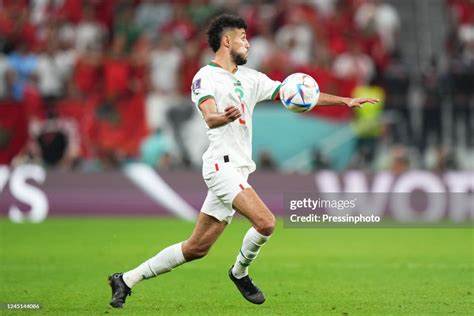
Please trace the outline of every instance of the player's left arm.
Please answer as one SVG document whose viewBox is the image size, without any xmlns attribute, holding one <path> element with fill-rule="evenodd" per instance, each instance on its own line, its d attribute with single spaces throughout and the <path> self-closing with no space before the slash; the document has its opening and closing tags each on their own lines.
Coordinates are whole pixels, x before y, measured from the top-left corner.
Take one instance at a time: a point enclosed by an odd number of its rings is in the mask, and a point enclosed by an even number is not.
<svg viewBox="0 0 474 316">
<path fill-rule="evenodd" d="M 336 96 L 324 93 L 320 93 L 319 99 L 317 105 L 318 106 L 345 106 L 352 107 L 362 107 L 366 103 L 374 104 L 379 102 L 381 100 L 374 98 L 349 98 Z"/>
<path fill-rule="evenodd" d="M 281 86 L 281 82 L 270 79 L 266 74 L 259 72 L 255 71 L 256 75 L 257 82 L 257 86 L 256 103 L 263 101 L 272 100 L 270 101 L 275 101 L 279 99 L 279 91 Z"/>
</svg>

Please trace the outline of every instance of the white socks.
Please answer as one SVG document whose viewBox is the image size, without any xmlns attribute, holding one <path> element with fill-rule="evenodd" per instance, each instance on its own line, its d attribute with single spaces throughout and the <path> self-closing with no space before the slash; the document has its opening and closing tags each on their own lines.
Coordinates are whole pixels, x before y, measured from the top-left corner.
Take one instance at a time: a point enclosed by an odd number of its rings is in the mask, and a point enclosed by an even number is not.
<svg viewBox="0 0 474 316">
<path fill-rule="evenodd" d="M 244 237 L 242 246 L 232 270 L 234 276 L 239 279 L 248 275 L 248 267 L 251 263 L 257 256 L 261 248 L 270 237 L 263 235 L 256 231 L 254 227 L 251 227 L 248 231 Z"/>
<path fill-rule="evenodd" d="M 130 288 L 142 280 L 151 278 L 170 271 L 174 268 L 186 262 L 182 250 L 182 242 L 180 242 L 164 249 L 157 254 L 134 269 L 124 273 L 123 275 L 123 279 L 126 285 Z"/>
<path fill-rule="evenodd" d="M 137 267 L 123 274 L 123 279 L 126 285 L 131 288 L 144 279 L 148 279 L 170 271 L 176 267 L 186 262 L 182 250 L 182 242 L 179 242 L 164 249 L 155 256 L 144 262 Z M 255 228 L 251 227 L 244 237 L 242 246 L 232 270 L 233 275 L 239 279 L 247 275 L 248 275 L 248 267 L 257 256 L 261 248 L 270 237 L 261 234 L 256 231 Z"/>
</svg>

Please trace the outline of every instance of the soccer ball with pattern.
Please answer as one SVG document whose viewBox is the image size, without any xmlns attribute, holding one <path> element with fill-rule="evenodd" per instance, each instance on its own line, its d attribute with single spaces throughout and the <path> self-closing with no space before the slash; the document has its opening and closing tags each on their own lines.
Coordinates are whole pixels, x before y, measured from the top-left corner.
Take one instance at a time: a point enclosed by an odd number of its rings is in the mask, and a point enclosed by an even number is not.
<svg viewBox="0 0 474 316">
<path fill-rule="evenodd" d="M 284 106 L 290 111 L 300 113 L 309 111 L 317 104 L 320 94 L 319 86 L 315 80 L 309 75 L 302 73 L 295 73 L 288 76 L 281 85 L 279 93 L 280 99 Z"/>
</svg>

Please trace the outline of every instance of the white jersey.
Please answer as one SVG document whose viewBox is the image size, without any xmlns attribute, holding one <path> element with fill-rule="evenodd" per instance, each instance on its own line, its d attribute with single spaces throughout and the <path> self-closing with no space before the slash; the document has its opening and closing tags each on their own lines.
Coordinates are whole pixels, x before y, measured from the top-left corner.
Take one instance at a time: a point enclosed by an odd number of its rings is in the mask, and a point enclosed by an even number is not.
<svg viewBox="0 0 474 316">
<path fill-rule="evenodd" d="M 216 63 L 212 62 L 199 70 L 193 79 L 192 90 L 192 100 L 199 109 L 199 105 L 206 100 L 211 98 L 215 100 L 218 112 L 224 112 L 226 107 L 230 105 L 238 107 L 242 114 L 241 118 L 220 127 L 208 129 L 207 133 L 210 143 L 209 147 L 203 155 L 203 170 L 210 170 L 217 163 L 227 160 L 236 168 L 245 167 L 252 173 L 255 169 L 255 164 L 252 158 L 252 115 L 256 103 L 265 100 L 276 100 L 281 83 L 278 81 L 274 81 L 264 74 L 246 67 L 239 66 L 234 73 L 229 72 Z"/>
</svg>

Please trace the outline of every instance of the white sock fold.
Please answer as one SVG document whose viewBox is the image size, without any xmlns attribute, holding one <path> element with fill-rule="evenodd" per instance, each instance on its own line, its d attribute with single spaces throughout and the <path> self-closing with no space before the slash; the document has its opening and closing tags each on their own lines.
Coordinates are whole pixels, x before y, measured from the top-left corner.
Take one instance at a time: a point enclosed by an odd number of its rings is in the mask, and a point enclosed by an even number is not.
<svg viewBox="0 0 474 316">
<path fill-rule="evenodd" d="M 137 267 L 123 274 L 123 279 L 126 285 L 131 288 L 144 279 L 148 279 L 170 271 L 174 268 L 186 262 L 182 250 L 182 242 L 170 246 L 162 250 L 155 256 L 144 262 Z"/>
<path fill-rule="evenodd" d="M 252 226 L 247 232 L 244 237 L 242 246 L 233 267 L 232 272 L 235 277 L 239 279 L 248 275 L 248 266 L 254 261 L 258 254 L 261 248 L 271 236 L 262 235 L 257 231 Z"/>
</svg>

